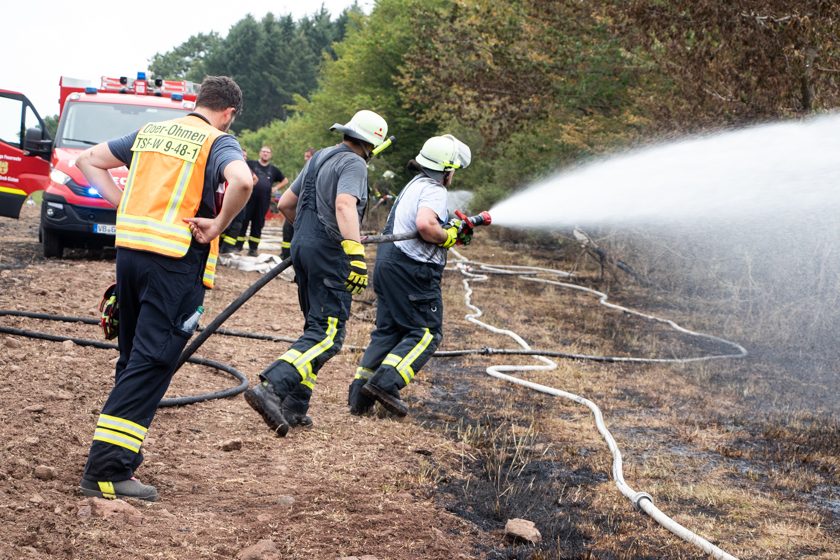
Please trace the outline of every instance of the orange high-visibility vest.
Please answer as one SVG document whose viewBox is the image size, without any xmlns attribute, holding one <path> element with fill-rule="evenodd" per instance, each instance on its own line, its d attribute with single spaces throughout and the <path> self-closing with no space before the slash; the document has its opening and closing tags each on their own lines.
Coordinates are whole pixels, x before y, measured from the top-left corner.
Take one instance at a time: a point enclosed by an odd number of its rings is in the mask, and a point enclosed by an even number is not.
<svg viewBox="0 0 840 560">
<path fill-rule="evenodd" d="M 188 224 L 182 218 L 196 217 L 202 197 L 207 160 L 214 141 L 223 133 L 197 116 L 191 115 L 177 119 L 147 124 L 141 128 L 131 149 L 133 153 L 127 182 L 117 211 L 116 232 L 116 246 L 151 252 L 180 259 L 188 252 L 192 238 Z M 202 282 L 209 288 L 213 288 L 219 247 L 218 239 L 213 239 Z"/>
</svg>

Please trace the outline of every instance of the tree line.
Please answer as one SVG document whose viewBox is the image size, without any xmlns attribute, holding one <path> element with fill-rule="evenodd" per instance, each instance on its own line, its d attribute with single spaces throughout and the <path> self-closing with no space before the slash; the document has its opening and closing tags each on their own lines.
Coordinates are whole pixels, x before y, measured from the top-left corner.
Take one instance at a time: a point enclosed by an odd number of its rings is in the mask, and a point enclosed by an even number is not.
<svg viewBox="0 0 840 560">
<path fill-rule="evenodd" d="M 325 146 L 337 140 L 327 129 L 333 122 L 344 122 L 359 108 L 370 108 L 385 116 L 398 143 L 374 161 L 371 179 L 387 189 L 386 169 L 398 173 L 390 188 L 398 189 L 405 177 L 403 167 L 430 135 L 451 132 L 472 146 L 475 165 L 458 179 L 458 187 L 476 191 L 476 205 L 484 207 L 555 169 L 641 141 L 824 111 L 840 105 L 840 4 L 827 0 L 738 0 L 730 3 L 711 0 L 608 0 L 596 3 L 532 0 L 379 0 L 368 16 L 354 6 L 333 21 L 325 10 L 297 21 L 268 14 L 259 21 L 249 15 L 235 24 L 224 38 L 214 34 L 196 35 L 170 52 L 154 56 L 151 68 L 157 75 L 176 75 L 199 81 L 204 74 L 227 74 L 238 80 L 245 95 L 246 112 L 237 120 L 242 144 L 253 150 L 265 143 L 272 146 L 279 166 L 292 175 L 301 167 L 304 148 Z"/>
<path fill-rule="evenodd" d="M 207 75 L 225 75 L 233 77 L 243 90 L 243 111 L 234 122 L 234 130 L 239 131 L 246 129 L 256 130 L 275 120 L 285 120 L 288 116 L 288 107 L 297 95 L 308 95 L 317 86 L 317 79 L 324 59 L 336 57 L 331 45 L 342 40 L 349 14 L 359 10 L 354 6 L 335 19 L 323 7 L 319 12 L 296 21 L 290 15 L 278 16 L 268 13 L 258 20 L 250 14 L 235 23 L 224 38 L 214 32 L 194 35 L 172 50 L 154 55 L 150 61 L 149 69 L 154 75 L 172 79 L 185 79 L 198 83 Z"/>
</svg>

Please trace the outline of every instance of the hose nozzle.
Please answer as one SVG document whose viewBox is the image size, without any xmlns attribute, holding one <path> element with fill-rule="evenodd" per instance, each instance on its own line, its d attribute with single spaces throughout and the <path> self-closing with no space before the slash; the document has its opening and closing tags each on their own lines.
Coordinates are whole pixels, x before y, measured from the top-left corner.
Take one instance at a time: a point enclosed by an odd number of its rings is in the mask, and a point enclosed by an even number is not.
<svg viewBox="0 0 840 560">
<path fill-rule="evenodd" d="M 456 210 L 455 215 L 460 219 L 466 223 L 468 228 L 472 229 L 477 226 L 489 225 L 493 222 L 491 216 L 488 211 L 483 211 L 474 216 L 468 217 L 461 210 Z"/>
</svg>

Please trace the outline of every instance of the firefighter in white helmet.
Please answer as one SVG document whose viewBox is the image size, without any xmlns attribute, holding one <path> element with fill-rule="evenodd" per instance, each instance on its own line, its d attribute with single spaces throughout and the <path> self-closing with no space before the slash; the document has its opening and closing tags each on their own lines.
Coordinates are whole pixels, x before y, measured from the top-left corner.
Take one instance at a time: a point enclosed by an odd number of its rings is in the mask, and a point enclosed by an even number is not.
<svg viewBox="0 0 840 560">
<path fill-rule="evenodd" d="M 298 288 L 299 301 L 305 318 L 304 332 L 291 347 L 260 374 L 261 382 L 245 392 L 245 398 L 277 435 L 285 436 L 290 426 L 311 424 L 311 419 L 306 415 L 319 370 L 342 346 L 353 295 L 361 293 L 368 284 L 365 254 L 360 235 L 360 224 L 367 201 L 367 162 L 375 149 L 387 139 L 387 122 L 375 112 L 363 110 L 358 112 L 344 125 L 336 123 L 330 128 L 343 134 L 343 142 L 316 152 L 278 203 L 279 209 L 294 226 L 295 234 L 291 244 L 291 256 Z"/>
<path fill-rule="evenodd" d="M 403 189 L 391 210 L 383 234 L 396 234 L 418 231 L 418 238 L 381 245 L 377 252 L 373 283 L 377 298 L 376 326 L 349 389 L 348 403 L 352 414 L 361 415 L 370 411 L 375 401 L 379 401 L 389 412 L 401 417 L 407 414 L 407 407 L 398 392 L 409 384 L 435 351 L 442 338 L 443 309 L 440 284 L 448 249 L 457 243 L 469 243 L 470 230 L 457 218 L 450 219 L 447 208 L 447 191 L 456 170 L 466 168 L 471 162 L 470 148 L 449 134 L 428 139 L 416 157 L 409 162 L 409 169 L 417 173 Z"/>
</svg>

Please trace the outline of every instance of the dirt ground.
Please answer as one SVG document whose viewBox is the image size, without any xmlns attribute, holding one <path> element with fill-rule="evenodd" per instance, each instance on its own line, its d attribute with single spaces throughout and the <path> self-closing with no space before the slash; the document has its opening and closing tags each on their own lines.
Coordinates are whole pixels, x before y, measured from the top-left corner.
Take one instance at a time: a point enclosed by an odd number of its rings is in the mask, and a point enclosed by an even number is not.
<svg viewBox="0 0 840 560">
<path fill-rule="evenodd" d="M 412 411 L 404 421 L 378 416 L 358 418 L 347 413 L 346 393 L 359 353 L 345 349 L 321 370 L 311 410 L 315 425 L 276 439 L 240 396 L 160 410 L 144 444 L 145 461 L 136 475 L 157 486 L 162 499 L 155 503 L 130 502 L 137 509 L 109 516 L 76 491 L 99 410 L 111 386 L 116 352 L 0 333 L 0 558 L 331 559 L 356 556 L 380 559 L 675 559 L 707 558 L 703 552 L 677 538 L 638 511 L 617 491 L 611 476 L 611 458 L 588 410 L 573 402 L 536 394 L 486 376 L 488 364 L 537 364 L 532 357 L 476 355 L 433 359 L 405 394 Z M 523 374 L 526 378 L 584 396 L 599 404 L 623 454 L 625 479 L 636 490 L 648 492 L 666 514 L 741 559 L 840 559 L 840 428 L 835 411 L 779 407 L 772 414 L 754 404 L 772 399 L 778 367 L 751 358 L 685 365 L 642 365 L 560 361 L 556 370 Z M 473 301 L 486 310 L 482 320 L 518 331 L 533 347 L 582 353 L 664 356 L 722 352 L 656 325 L 602 308 L 591 296 L 497 275 L 474 285 Z M 21 221 L 0 220 L 0 308 L 94 318 L 101 293 L 114 277 L 113 252 L 68 251 L 63 260 L 44 260 L 37 239 L 38 208 L 26 205 Z M 228 328 L 283 337 L 297 337 L 302 325 L 293 284 L 277 278 L 225 323 Z M 445 275 L 446 338 L 441 350 L 515 346 L 509 338 L 484 332 L 465 320 L 464 286 L 457 270 Z M 259 372 L 286 349 L 288 343 L 216 335 L 197 354 L 231 364 L 254 382 Z M 576 256 L 512 246 L 480 234 L 461 254 L 477 261 L 567 268 Z M 716 329 L 720 317 L 689 315 L 675 303 L 628 285 L 612 296 L 695 328 Z M 178 373 L 167 396 L 194 395 L 235 385 L 233 378 L 207 367 L 188 365 Z M 207 293 L 205 324 L 258 277 L 257 273 L 221 268 L 217 289 Z M 101 340 L 97 327 L 5 316 L 1 325 Z M 364 346 L 375 313 L 371 289 L 354 303 L 346 345 Z M 536 546 L 505 537 L 505 522 L 513 517 L 534 521 L 543 538 Z M 836 396 L 837 385 L 818 389 Z"/>
</svg>

